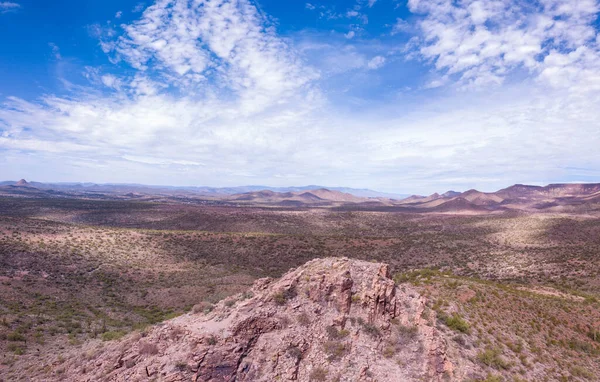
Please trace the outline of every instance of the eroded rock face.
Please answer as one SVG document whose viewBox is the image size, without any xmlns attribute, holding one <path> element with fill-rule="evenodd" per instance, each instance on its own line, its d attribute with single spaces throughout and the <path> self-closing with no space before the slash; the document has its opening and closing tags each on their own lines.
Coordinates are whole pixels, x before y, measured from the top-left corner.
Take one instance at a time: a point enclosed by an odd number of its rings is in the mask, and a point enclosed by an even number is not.
<svg viewBox="0 0 600 382">
<path fill-rule="evenodd" d="M 89 368 L 74 360 L 60 380 L 81 381 L 144 381 L 151 379 L 162 381 L 297 381 L 324 380 L 355 381 L 428 381 L 455 380 L 455 368 L 448 359 L 445 339 L 432 324 L 435 320 L 433 312 L 424 313 L 426 300 L 408 285 L 398 286 L 390 279 L 388 265 L 345 259 L 316 259 L 274 281 L 267 279 L 258 280 L 252 288 L 253 297 L 244 300 L 241 294 L 233 307 L 222 302 L 209 314 L 187 314 L 157 326 L 144 336 L 132 336 L 121 342 L 108 345 L 91 361 L 99 367 Z"/>
</svg>

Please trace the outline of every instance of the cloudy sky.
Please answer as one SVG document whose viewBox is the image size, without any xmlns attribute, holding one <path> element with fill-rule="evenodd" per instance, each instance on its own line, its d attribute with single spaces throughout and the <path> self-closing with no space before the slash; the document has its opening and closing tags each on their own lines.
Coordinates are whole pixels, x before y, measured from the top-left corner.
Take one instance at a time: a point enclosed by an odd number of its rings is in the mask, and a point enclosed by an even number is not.
<svg viewBox="0 0 600 382">
<path fill-rule="evenodd" d="M 151 184 L 227 186 L 257 184 L 277 186 L 317 184 L 329 186 L 365 187 L 389 192 L 425 194 L 450 189 L 495 190 L 515 183 L 600 182 L 600 0 L 220 0 L 103 0 L 64 0 L 58 1 L 14 0 L 0 2 L 0 180 L 131 182 Z"/>
</svg>

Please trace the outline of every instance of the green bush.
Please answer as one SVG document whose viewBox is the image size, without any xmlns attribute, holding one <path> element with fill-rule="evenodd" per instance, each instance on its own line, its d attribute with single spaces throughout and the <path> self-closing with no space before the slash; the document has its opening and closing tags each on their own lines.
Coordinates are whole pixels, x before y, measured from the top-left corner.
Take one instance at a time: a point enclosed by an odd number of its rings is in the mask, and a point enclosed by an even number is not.
<svg viewBox="0 0 600 382">
<path fill-rule="evenodd" d="M 23 342 L 25 341 L 25 337 L 18 331 L 14 331 L 16 332 L 9 333 L 7 336 L 8 341 L 12 341 L 16 342 L 18 341 Z"/>
<path fill-rule="evenodd" d="M 483 351 L 480 351 L 477 355 L 477 360 L 487 366 L 492 367 L 496 369 L 505 369 L 505 370 L 510 368 L 510 364 L 505 361 L 501 356 L 501 351 L 497 348 L 487 348 Z"/>
<path fill-rule="evenodd" d="M 449 327 L 450 329 L 464 333 L 469 333 L 469 326 L 468 322 L 463 319 L 459 314 L 455 313 L 450 316 L 442 316 L 441 318 L 445 325 Z"/>
<path fill-rule="evenodd" d="M 119 339 L 123 337 L 126 333 L 122 331 L 110 331 L 106 332 L 101 335 L 101 339 L 104 341 L 110 341 Z"/>
</svg>

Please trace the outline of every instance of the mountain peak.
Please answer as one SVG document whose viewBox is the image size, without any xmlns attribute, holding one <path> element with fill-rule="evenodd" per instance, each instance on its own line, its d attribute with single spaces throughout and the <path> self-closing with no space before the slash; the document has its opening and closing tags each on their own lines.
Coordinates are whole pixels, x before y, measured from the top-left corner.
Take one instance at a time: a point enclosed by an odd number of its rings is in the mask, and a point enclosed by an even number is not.
<svg viewBox="0 0 600 382">
<path fill-rule="evenodd" d="M 14 185 L 17 186 L 29 186 L 29 184 L 25 179 L 21 179 Z"/>
</svg>

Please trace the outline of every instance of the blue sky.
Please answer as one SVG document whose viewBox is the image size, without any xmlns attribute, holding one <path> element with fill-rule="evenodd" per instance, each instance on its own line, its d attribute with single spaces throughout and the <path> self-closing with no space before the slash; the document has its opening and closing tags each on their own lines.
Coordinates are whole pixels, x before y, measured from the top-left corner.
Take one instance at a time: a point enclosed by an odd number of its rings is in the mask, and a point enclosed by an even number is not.
<svg viewBox="0 0 600 382">
<path fill-rule="evenodd" d="M 352 0 L 320 1 L 240 0 L 76 1 L 0 0 L 0 178 L 48 181 L 134 182 L 152 184 L 225 186 L 255 184 L 279 186 L 314 184 L 370 188 L 399 193 L 429 193 L 451 189 L 494 190 L 515 183 L 600 182 L 600 44 L 597 0 Z"/>
</svg>

